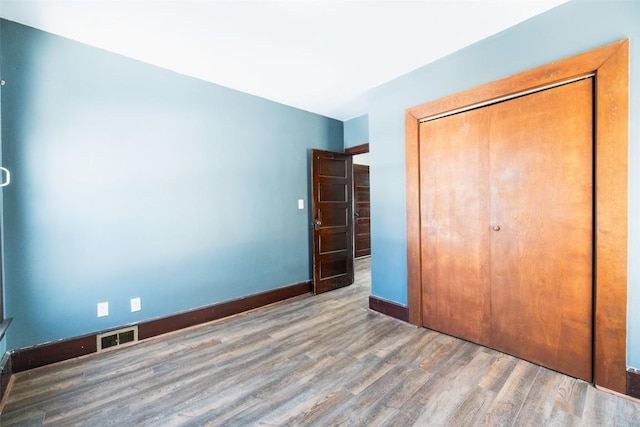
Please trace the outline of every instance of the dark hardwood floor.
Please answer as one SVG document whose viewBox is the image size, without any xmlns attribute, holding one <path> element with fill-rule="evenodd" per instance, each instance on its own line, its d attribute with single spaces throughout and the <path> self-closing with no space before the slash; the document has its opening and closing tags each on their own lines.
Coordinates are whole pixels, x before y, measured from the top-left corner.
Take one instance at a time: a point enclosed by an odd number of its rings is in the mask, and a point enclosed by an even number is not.
<svg viewBox="0 0 640 427">
<path fill-rule="evenodd" d="M 366 308 L 370 291 L 369 258 L 356 260 L 356 284 L 317 296 L 306 296 L 112 350 L 17 374 L 0 420 L 2 426 L 219 426 L 342 425 L 367 426 L 478 426 L 640 426 L 640 404 L 598 390 L 591 385 L 501 353 L 425 329 L 419 329 Z"/>
</svg>

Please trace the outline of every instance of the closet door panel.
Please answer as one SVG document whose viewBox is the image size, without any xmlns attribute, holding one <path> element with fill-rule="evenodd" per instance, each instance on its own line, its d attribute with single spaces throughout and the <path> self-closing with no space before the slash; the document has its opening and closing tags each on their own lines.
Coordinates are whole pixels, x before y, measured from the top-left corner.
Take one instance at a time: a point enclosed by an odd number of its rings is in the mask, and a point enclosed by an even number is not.
<svg viewBox="0 0 640 427">
<path fill-rule="evenodd" d="M 480 109 L 420 124 L 421 180 L 421 228 L 423 295 L 423 322 L 426 327 L 488 346 L 490 337 L 489 238 L 489 203 L 488 112 Z"/>
<path fill-rule="evenodd" d="M 592 81 L 588 79 L 491 106 L 490 153 L 491 235 L 491 341 L 494 348 L 585 380 L 591 381 L 592 334 L 593 196 L 593 174 Z"/>
</svg>

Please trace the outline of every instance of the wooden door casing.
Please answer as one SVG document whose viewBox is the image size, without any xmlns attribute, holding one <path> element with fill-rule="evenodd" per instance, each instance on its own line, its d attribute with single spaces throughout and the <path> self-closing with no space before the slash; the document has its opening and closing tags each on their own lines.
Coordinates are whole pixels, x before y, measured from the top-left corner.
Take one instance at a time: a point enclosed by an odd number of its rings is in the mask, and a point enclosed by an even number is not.
<svg viewBox="0 0 640 427">
<path fill-rule="evenodd" d="M 371 254 L 370 223 L 370 188 L 369 165 L 353 164 L 353 170 L 354 192 L 354 206 L 355 210 L 354 215 L 355 220 L 354 233 L 355 257 L 367 256 Z"/>
<path fill-rule="evenodd" d="M 423 305 L 421 268 L 420 157 L 419 128 L 422 121 L 520 92 L 532 90 L 582 75 L 593 74 L 596 82 L 594 98 L 595 120 L 594 127 L 595 139 L 594 156 L 598 166 L 594 172 L 595 200 L 594 292 L 595 296 L 593 369 L 595 385 L 621 393 L 626 393 L 626 344 L 628 208 L 628 184 L 629 78 L 629 40 L 623 40 L 495 81 L 407 109 L 405 116 L 407 225 L 407 305 L 409 322 L 421 326 Z"/>
<path fill-rule="evenodd" d="M 353 231 L 352 187 L 353 183 L 352 155 L 313 149 L 312 154 L 312 166 L 311 170 L 312 192 L 313 264 L 313 285 L 315 295 L 352 284 L 354 280 Z"/>
</svg>

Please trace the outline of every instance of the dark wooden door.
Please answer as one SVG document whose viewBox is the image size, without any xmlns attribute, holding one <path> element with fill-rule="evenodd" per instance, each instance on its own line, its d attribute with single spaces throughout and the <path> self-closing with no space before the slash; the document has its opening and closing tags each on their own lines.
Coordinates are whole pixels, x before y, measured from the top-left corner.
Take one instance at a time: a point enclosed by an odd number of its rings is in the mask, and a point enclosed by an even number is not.
<svg viewBox="0 0 640 427">
<path fill-rule="evenodd" d="M 593 302 L 593 190 L 592 81 L 588 79 L 421 124 L 420 130 L 421 180 L 423 321 L 425 326 L 482 344 L 585 380 L 591 381 Z"/>
<path fill-rule="evenodd" d="M 352 155 L 312 149 L 312 205 L 314 293 L 321 293 L 352 284 L 354 280 L 353 227 L 352 189 L 353 182 L 352 163 Z"/>
<path fill-rule="evenodd" d="M 370 194 L 369 171 L 369 165 L 364 165 L 354 164 L 353 168 L 355 219 L 355 257 L 359 257 L 366 256 L 371 254 L 370 226 Z"/>
</svg>

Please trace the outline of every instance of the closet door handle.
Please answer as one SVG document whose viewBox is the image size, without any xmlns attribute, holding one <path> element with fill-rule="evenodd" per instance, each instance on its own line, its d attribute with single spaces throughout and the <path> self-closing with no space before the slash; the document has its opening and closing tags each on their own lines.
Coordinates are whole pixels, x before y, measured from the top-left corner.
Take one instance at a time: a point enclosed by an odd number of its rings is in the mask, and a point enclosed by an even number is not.
<svg viewBox="0 0 640 427">
<path fill-rule="evenodd" d="M 495 225 L 491 228 L 495 231 L 500 231 L 501 227 L 499 225 Z"/>
<path fill-rule="evenodd" d="M 1 167 L 0 166 L 0 170 L 4 172 L 6 175 L 6 181 L 2 183 L 0 183 L 0 187 L 4 187 L 9 185 L 11 181 L 11 176 L 10 172 L 7 168 Z"/>
</svg>

